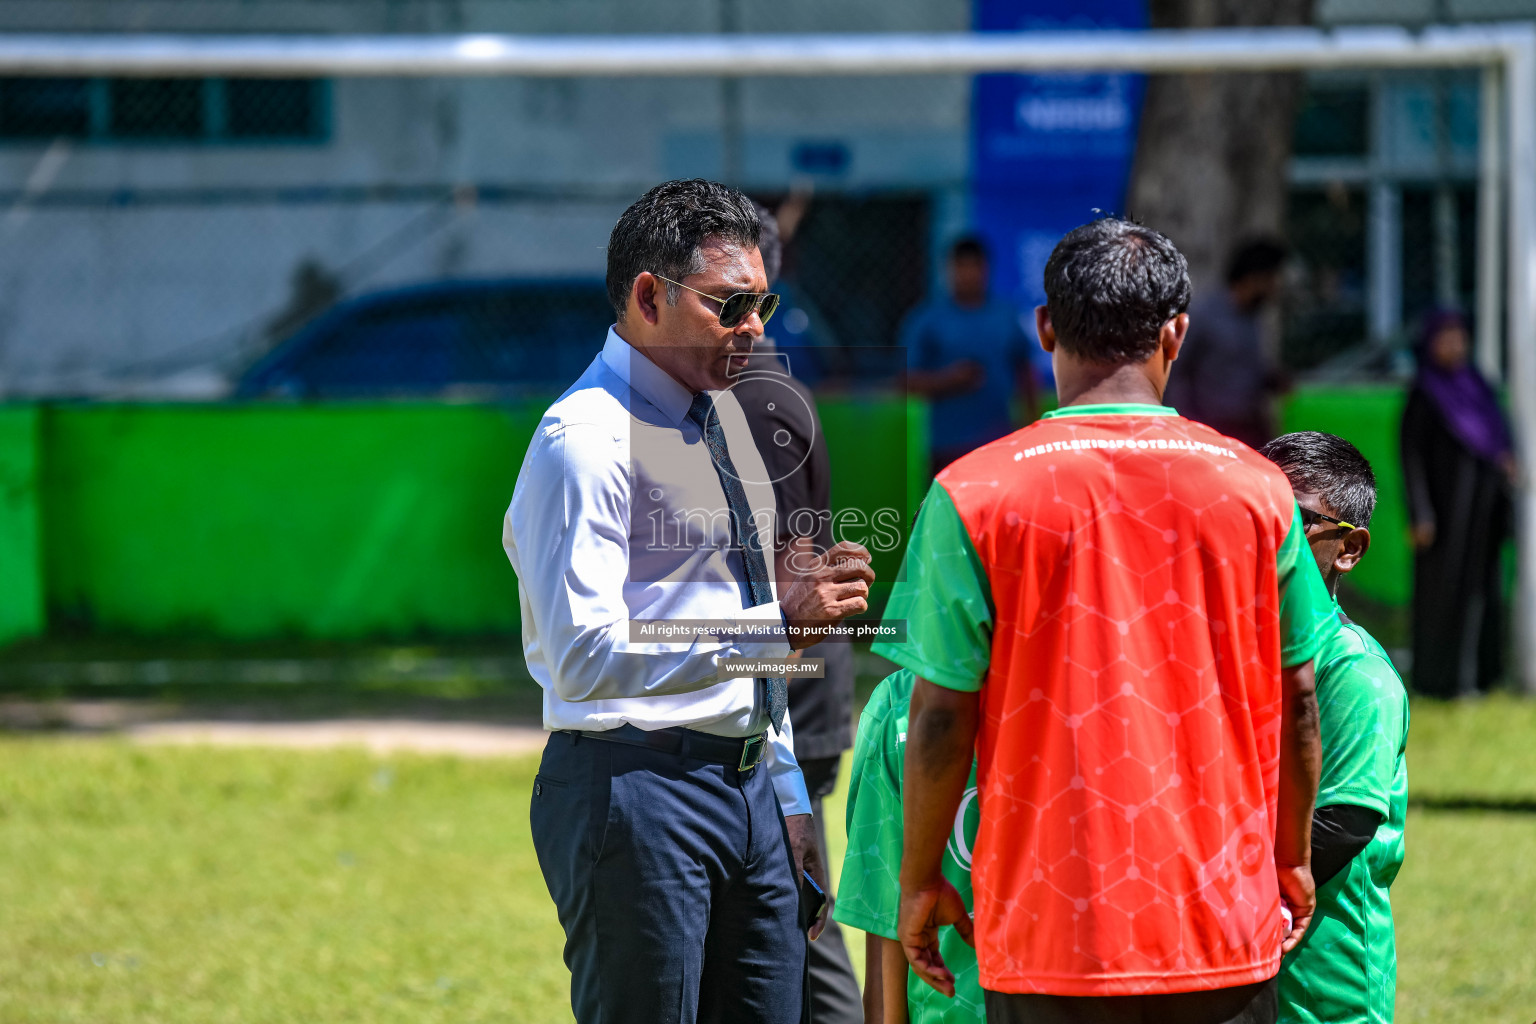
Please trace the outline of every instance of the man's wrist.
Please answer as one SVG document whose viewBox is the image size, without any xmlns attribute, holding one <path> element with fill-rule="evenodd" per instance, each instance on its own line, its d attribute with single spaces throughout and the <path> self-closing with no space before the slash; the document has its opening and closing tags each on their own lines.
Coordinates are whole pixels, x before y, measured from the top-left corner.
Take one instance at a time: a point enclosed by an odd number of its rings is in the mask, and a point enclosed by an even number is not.
<svg viewBox="0 0 1536 1024">
<path fill-rule="evenodd" d="M 791 651 L 797 651 L 805 649 L 814 643 L 814 639 L 809 632 L 808 628 L 797 629 L 792 626 L 782 602 L 779 606 L 786 641 Z"/>
</svg>

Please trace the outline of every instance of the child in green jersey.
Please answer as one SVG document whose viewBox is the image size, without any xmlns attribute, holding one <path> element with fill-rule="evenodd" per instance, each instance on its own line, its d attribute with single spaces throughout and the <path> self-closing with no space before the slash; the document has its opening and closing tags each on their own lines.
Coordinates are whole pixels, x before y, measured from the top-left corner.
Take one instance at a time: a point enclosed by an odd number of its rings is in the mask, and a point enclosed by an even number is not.
<svg viewBox="0 0 1536 1024">
<path fill-rule="evenodd" d="M 881 1016 L 869 1016 L 871 1024 L 907 1021 L 917 1024 L 980 1024 L 986 1019 L 975 951 L 950 926 L 941 929 L 939 943 L 944 962 L 955 975 L 955 998 L 944 996 L 912 974 L 896 936 L 900 863 L 903 843 L 902 786 L 909 702 L 914 685 L 913 672 L 902 668 L 878 684 L 861 715 L 855 745 L 847 811 L 848 842 L 833 915 L 836 922 L 866 931 L 866 1008 L 882 1006 Z M 943 859 L 942 873 L 960 894 L 968 911 L 972 910 L 971 853 L 979 822 L 974 765 Z"/>
<path fill-rule="evenodd" d="M 1319 649 L 1314 663 L 1320 718 L 1323 762 L 1312 835 L 1312 869 L 1317 888 L 1317 909 L 1304 939 L 1283 961 L 1279 979 L 1280 1020 L 1289 1024 L 1380 1024 L 1393 1021 L 1396 961 L 1389 888 L 1405 858 L 1403 833 L 1407 796 L 1405 757 L 1409 712 L 1405 690 L 1383 648 L 1339 611 L 1339 628 Z M 1357 566 L 1369 548 L 1368 524 L 1377 498 L 1371 466 L 1351 443 L 1331 435 L 1310 431 L 1280 436 L 1261 450 L 1287 474 L 1300 507 L 1309 545 L 1335 602 L 1339 579 Z"/>
</svg>

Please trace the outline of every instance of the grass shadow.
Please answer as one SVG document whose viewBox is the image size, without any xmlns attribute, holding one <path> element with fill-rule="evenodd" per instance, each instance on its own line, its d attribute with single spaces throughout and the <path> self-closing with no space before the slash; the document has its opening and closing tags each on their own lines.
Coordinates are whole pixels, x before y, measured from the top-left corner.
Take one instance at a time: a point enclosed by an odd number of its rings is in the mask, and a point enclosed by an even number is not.
<svg viewBox="0 0 1536 1024">
<path fill-rule="evenodd" d="M 1409 809 L 1448 812 L 1484 812 L 1518 814 L 1536 814 L 1536 797 L 1491 797 L 1471 795 L 1441 794 L 1425 794 L 1409 796 L 1408 803 Z"/>
</svg>

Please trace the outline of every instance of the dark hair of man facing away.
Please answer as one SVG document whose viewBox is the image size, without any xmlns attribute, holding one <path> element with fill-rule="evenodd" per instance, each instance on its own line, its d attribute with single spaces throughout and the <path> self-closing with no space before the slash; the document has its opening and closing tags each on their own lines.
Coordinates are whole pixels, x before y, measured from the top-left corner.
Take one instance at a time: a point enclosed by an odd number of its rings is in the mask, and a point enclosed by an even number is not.
<svg viewBox="0 0 1536 1024">
<path fill-rule="evenodd" d="M 1357 527 L 1368 527 L 1377 501 L 1376 481 L 1370 464 L 1354 445 L 1340 437 L 1317 431 L 1302 431 L 1281 436 L 1267 443 L 1259 452 L 1283 470 L 1295 490 L 1317 494 L 1343 519 Z"/>
<path fill-rule="evenodd" d="M 1261 237 L 1248 240 L 1237 247 L 1229 259 L 1226 270 L 1226 283 L 1230 286 L 1256 274 L 1268 275 L 1278 273 L 1283 266 L 1288 254 L 1286 246 L 1276 238 Z"/>
<path fill-rule="evenodd" d="M 607 253 L 606 291 L 619 323 L 624 323 L 630 288 L 640 274 L 648 272 L 677 281 L 704 271 L 705 264 L 700 245 L 711 238 L 746 249 L 758 248 L 761 228 L 755 204 L 741 192 L 718 183 L 702 179 L 667 181 L 647 191 L 622 214 L 610 235 Z M 676 285 L 667 284 L 668 304 L 675 304 L 681 291 Z"/>
<path fill-rule="evenodd" d="M 1146 362 L 1157 350 L 1162 326 L 1188 309 L 1191 293 L 1186 259 L 1168 239 L 1154 230 L 1123 219 L 1105 217 L 1072 230 L 1057 244 L 1043 273 L 1047 307 L 1058 345 L 1066 352 L 1086 362 L 1109 366 Z"/>
<path fill-rule="evenodd" d="M 989 257 L 987 246 L 983 239 L 974 235 L 966 235 L 957 239 L 949 246 L 949 261 L 972 260 L 986 262 Z"/>
</svg>

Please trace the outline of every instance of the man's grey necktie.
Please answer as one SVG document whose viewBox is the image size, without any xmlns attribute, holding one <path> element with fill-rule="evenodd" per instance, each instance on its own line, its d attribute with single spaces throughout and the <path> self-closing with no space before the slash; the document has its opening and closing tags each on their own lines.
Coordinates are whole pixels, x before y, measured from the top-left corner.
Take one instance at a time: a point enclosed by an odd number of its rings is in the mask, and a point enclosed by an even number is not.
<svg viewBox="0 0 1536 1024">
<path fill-rule="evenodd" d="M 710 398 L 703 392 L 694 397 L 688 415 L 700 428 L 727 500 L 734 543 L 741 552 L 745 567 L 750 605 L 757 606 L 773 602 L 773 594 L 764 553 L 744 488 L 732 462 L 723 429 Z M 787 683 L 784 678 L 771 677 L 761 681 L 766 689 L 768 713 L 775 730 L 781 732 L 787 707 Z"/>
</svg>

